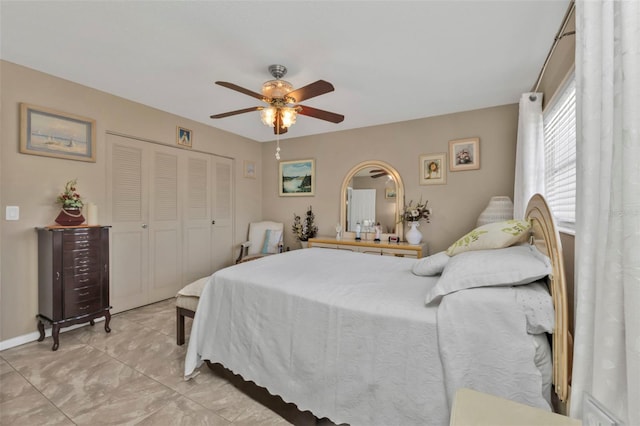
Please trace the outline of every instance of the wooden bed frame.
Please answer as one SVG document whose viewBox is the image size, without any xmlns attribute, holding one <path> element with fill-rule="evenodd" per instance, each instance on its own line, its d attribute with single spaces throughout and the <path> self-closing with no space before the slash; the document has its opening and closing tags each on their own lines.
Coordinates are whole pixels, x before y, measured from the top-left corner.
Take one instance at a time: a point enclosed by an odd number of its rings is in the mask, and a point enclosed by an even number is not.
<svg viewBox="0 0 640 426">
<path fill-rule="evenodd" d="M 549 288 L 553 301 L 555 312 L 555 328 L 552 338 L 553 366 L 553 373 L 552 377 L 555 393 L 553 401 L 555 411 L 562 414 L 567 414 L 569 407 L 572 349 L 572 339 L 569 331 L 567 294 L 563 256 L 561 243 L 558 231 L 555 225 L 555 221 L 545 200 L 540 194 L 535 194 L 528 203 L 525 216 L 531 223 L 531 232 L 530 243 L 536 246 L 539 250 L 550 258 L 552 266 L 552 273 L 548 279 Z"/>
</svg>

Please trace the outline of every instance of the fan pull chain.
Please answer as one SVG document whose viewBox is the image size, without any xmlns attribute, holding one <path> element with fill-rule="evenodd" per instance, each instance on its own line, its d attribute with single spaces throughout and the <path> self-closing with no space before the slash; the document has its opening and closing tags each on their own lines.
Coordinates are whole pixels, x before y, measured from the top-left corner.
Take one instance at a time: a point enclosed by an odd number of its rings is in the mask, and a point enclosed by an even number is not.
<svg viewBox="0 0 640 426">
<path fill-rule="evenodd" d="M 280 153 L 279 138 L 280 132 L 279 121 L 277 121 L 276 125 L 278 126 L 276 131 L 277 141 L 277 146 L 275 156 L 276 160 L 280 161 Z"/>
</svg>

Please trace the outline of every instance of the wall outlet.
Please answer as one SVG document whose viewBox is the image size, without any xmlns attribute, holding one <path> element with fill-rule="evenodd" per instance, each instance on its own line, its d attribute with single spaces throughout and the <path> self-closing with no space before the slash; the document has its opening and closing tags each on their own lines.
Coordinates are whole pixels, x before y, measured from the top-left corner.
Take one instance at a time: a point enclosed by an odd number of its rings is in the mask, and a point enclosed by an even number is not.
<svg viewBox="0 0 640 426">
<path fill-rule="evenodd" d="M 601 403 L 588 393 L 584 392 L 584 396 L 582 417 L 583 421 L 583 426 L 623 426 L 624 424 L 618 419 Z"/>
<path fill-rule="evenodd" d="M 5 220 L 10 221 L 15 221 L 19 220 L 19 206 L 6 206 L 6 209 Z"/>
</svg>

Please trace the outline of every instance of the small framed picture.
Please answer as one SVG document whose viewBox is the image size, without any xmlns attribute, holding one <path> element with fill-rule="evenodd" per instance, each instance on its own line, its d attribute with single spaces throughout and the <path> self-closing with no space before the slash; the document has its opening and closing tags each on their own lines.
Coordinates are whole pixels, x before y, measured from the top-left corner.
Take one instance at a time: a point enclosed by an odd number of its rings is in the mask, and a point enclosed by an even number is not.
<svg viewBox="0 0 640 426">
<path fill-rule="evenodd" d="M 446 153 L 439 153 L 435 154 L 426 154 L 420 156 L 419 172 L 420 174 L 420 185 L 446 184 Z"/>
<path fill-rule="evenodd" d="M 388 199 L 395 199 L 396 197 L 396 189 L 387 187 L 386 189 L 385 187 L 385 198 Z"/>
<path fill-rule="evenodd" d="M 480 168 L 480 157 L 479 138 L 476 137 L 449 141 L 449 149 L 450 171 L 458 171 L 475 170 Z"/>
<path fill-rule="evenodd" d="M 256 162 L 252 161 L 245 160 L 243 166 L 244 174 L 243 174 L 245 178 L 255 179 L 256 177 Z"/>
<path fill-rule="evenodd" d="M 279 162 L 279 196 L 313 196 L 315 191 L 315 159 L 308 159 L 306 160 L 285 161 Z"/>
<path fill-rule="evenodd" d="M 20 108 L 20 153 L 91 162 L 96 162 L 96 122 L 92 119 L 37 106 L 21 103 Z"/>
<path fill-rule="evenodd" d="M 188 129 L 178 126 L 177 127 L 177 144 L 183 146 L 191 148 L 192 146 L 193 138 L 192 131 Z"/>
</svg>

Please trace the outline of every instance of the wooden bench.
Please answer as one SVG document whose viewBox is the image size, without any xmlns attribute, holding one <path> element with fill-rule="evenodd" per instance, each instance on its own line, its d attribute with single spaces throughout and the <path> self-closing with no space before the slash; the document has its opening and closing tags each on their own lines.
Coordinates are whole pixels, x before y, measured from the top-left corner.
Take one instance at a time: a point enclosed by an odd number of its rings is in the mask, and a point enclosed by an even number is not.
<svg viewBox="0 0 640 426">
<path fill-rule="evenodd" d="M 177 345 L 183 345 L 185 342 L 185 317 L 194 318 L 195 314 L 203 288 L 210 277 L 206 276 L 189 284 L 180 290 L 176 296 L 176 311 L 177 327 L 176 331 Z"/>
</svg>

